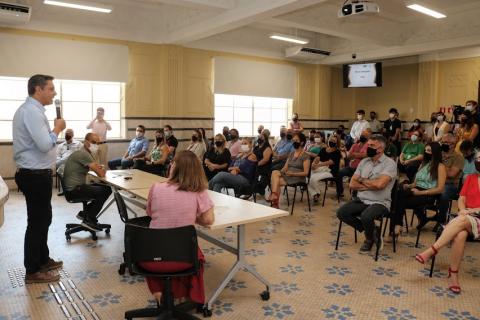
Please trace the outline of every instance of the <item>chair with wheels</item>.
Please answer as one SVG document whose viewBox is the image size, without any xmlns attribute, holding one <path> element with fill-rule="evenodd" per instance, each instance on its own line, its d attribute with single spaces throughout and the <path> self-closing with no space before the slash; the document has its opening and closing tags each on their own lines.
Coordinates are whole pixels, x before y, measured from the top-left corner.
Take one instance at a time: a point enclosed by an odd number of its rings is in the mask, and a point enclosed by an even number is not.
<svg viewBox="0 0 480 320">
<path fill-rule="evenodd" d="M 61 186 L 66 200 L 70 203 L 82 203 L 83 207 L 83 212 L 85 212 L 88 202 L 93 200 L 95 200 L 89 197 L 83 197 L 73 196 L 70 192 L 65 189 L 64 179 L 62 175 L 58 175 Z M 90 232 L 92 240 L 96 241 L 98 238 L 95 232 L 85 227 L 80 224 L 74 223 L 67 223 L 66 226 L 65 236 L 67 241 L 71 241 L 71 235 L 83 231 Z M 97 224 L 98 227 L 105 231 L 108 236 L 110 234 L 111 224 Z"/>
<path fill-rule="evenodd" d="M 196 307 L 199 312 L 199 306 L 192 304 L 184 304 L 175 306 L 173 295 L 171 291 L 172 279 L 178 277 L 192 276 L 197 274 L 200 270 L 200 263 L 198 257 L 198 248 L 196 230 L 194 226 L 190 226 L 168 229 L 152 229 L 126 223 L 126 250 L 125 254 L 128 268 L 135 274 L 152 277 L 157 277 L 163 280 L 164 291 L 162 293 L 162 304 L 156 308 L 147 308 L 131 310 L 125 312 L 125 319 L 130 320 L 135 318 L 156 317 L 163 320 L 176 319 L 194 320 L 199 318 L 192 315 L 186 311 Z M 182 262 L 190 264 L 190 268 L 178 272 L 162 273 L 153 273 L 141 267 L 139 263 L 148 261 L 167 261 Z"/>
</svg>

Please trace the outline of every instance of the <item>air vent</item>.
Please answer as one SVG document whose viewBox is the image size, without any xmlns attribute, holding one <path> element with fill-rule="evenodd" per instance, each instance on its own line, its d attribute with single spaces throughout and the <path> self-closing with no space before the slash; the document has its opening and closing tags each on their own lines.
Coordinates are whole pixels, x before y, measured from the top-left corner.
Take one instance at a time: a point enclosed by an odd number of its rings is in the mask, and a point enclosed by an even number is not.
<svg viewBox="0 0 480 320">
<path fill-rule="evenodd" d="M 27 15 L 30 11 L 30 8 L 28 7 L 17 5 L 10 4 L 6 3 L 1 3 L 0 1 L 0 10 L 6 10 L 14 12 L 27 13 Z"/>
<path fill-rule="evenodd" d="M 324 55 L 329 56 L 330 54 L 330 52 L 314 48 L 302 47 L 301 50 L 301 52 L 306 52 L 316 54 Z"/>
<path fill-rule="evenodd" d="M 8 3 L 4 2 L 0 2 L 0 25 L 23 24 L 27 23 L 30 20 L 32 8 L 30 6 L 26 6 Z"/>
</svg>

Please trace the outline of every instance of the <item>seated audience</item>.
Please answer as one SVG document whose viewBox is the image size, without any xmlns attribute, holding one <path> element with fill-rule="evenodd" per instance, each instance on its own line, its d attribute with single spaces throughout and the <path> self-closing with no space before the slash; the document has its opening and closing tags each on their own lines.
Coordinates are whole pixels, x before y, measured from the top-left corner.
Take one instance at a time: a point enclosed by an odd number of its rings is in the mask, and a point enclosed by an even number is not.
<svg viewBox="0 0 480 320">
<path fill-rule="evenodd" d="M 58 173 L 63 174 L 64 165 L 68 158 L 74 151 L 78 150 L 83 147 L 81 141 L 73 140 L 74 136 L 74 132 L 73 129 L 67 129 L 65 132 L 65 141 L 57 146 L 57 150 L 56 167 Z"/>
<path fill-rule="evenodd" d="M 410 137 L 410 141 L 405 144 L 400 155 L 398 167 L 400 172 L 406 173 L 408 179 L 410 183 L 412 183 L 420 165 L 422 163 L 424 150 L 425 146 L 420 139 L 420 134 L 418 131 L 414 131 Z"/>
<path fill-rule="evenodd" d="M 445 116 L 443 112 L 438 112 L 436 117 L 436 121 L 433 127 L 432 132 L 433 136 L 432 137 L 432 141 L 438 142 L 440 143 L 442 139 L 443 135 L 448 133 L 450 129 L 450 125 L 449 124 L 446 120 Z"/>
<path fill-rule="evenodd" d="M 166 142 L 163 130 L 155 130 L 155 145 L 152 149 L 149 155 L 142 158 L 135 158 L 133 168 L 148 172 L 153 174 L 160 175 L 164 175 L 166 171 L 166 167 L 167 161 L 169 157 L 170 149 Z"/>
<path fill-rule="evenodd" d="M 451 244 L 451 248 L 449 272 L 449 290 L 456 294 L 461 293 L 461 288 L 459 284 L 458 277 L 459 268 L 463 257 L 466 241 L 468 236 L 472 236 L 476 241 L 480 236 L 480 220 L 479 216 L 480 208 L 480 187 L 480 174 L 472 174 L 466 180 L 462 188 L 458 201 L 458 216 L 449 222 L 446 226 L 438 240 L 429 248 L 420 254 L 416 255 L 415 259 L 424 265 L 432 256 L 436 255 L 441 248 Z M 475 164 L 476 168 L 480 173 L 480 154 L 478 151 L 475 156 Z"/>
<path fill-rule="evenodd" d="M 341 155 L 338 149 L 337 144 L 337 137 L 331 135 L 328 142 L 328 147 L 321 149 L 317 157 L 313 160 L 311 171 L 311 175 L 308 187 L 310 195 L 313 195 L 314 202 L 317 202 L 321 192 L 322 188 L 322 180 L 329 178 L 336 177 L 338 173 Z"/>
<path fill-rule="evenodd" d="M 480 114 L 478 105 L 477 101 L 473 100 L 469 100 L 464 104 L 466 105 L 465 110 L 471 111 L 474 122 L 480 129 Z M 480 147 L 480 133 L 479 135 L 478 133 L 473 142 L 474 142 L 474 147 L 476 148 Z"/>
<path fill-rule="evenodd" d="M 253 151 L 258 161 L 257 166 L 257 170 L 258 178 L 255 192 L 263 196 L 265 195 L 265 189 L 268 184 L 270 180 L 270 176 L 272 159 L 273 152 L 269 142 L 270 131 L 268 129 L 264 129 L 257 139 L 257 144 L 254 148 Z"/>
<path fill-rule="evenodd" d="M 337 216 L 341 220 L 361 232 L 365 231 L 365 240 L 360 250 L 363 251 L 370 251 L 374 243 L 381 249 L 383 244 L 380 227 L 375 226 L 375 219 L 380 217 L 389 212 L 391 201 L 391 191 L 395 182 L 397 174 L 396 163 L 385 155 L 386 139 L 381 135 L 376 134 L 370 137 L 367 143 L 367 157 L 360 162 L 350 182 L 350 189 L 358 191 L 357 198 L 347 203 L 338 209 Z"/>
<path fill-rule="evenodd" d="M 193 152 L 198 157 L 200 161 L 203 161 L 204 155 L 206 151 L 206 146 L 203 140 L 202 132 L 198 129 L 194 129 L 193 132 L 191 139 L 190 145 L 188 146 L 186 150 L 189 151 Z"/>
<path fill-rule="evenodd" d="M 82 211 L 76 216 L 83 220 L 81 225 L 93 232 L 103 230 L 97 226 L 97 215 L 101 210 L 105 202 L 111 194 L 111 187 L 101 184 L 87 184 L 86 179 L 87 175 L 90 170 L 94 171 L 99 177 L 104 177 L 106 172 L 102 165 L 95 161 L 95 156 L 98 149 L 97 144 L 100 140 L 97 134 L 93 133 L 88 133 L 85 137 L 84 143 L 82 148 L 74 152 L 66 161 L 63 175 L 63 179 L 65 188 L 64 192 L 70 193 L 73 198 L 78 197 L 89 197 L 95 200 L 89 201 L 84 211 Z"/>
<path fill-rule="evenodd" d="M 315 129 L 311 129 L 309 133 L 309 136 L 306 144 L 304 148 L 305 151 L 308 151 L 310 147 L 314 145 L 315 144 L 314 140 L 316 131 Z"/>
<path fill-rule="evenodd" d="M 164 126 L 164 134 L 166 141 L 165 141 L 169 148 L 170 149 L 169 158 L 173 159 L 176 149 L 178 146 L 178 141 L 175 136 L 174 136 L 172 127 L 168 124 Z"/>
<path fill-rule="evenodd" d="M 460 146 L 460 153 L 461 151 L 463 158 L 464 156 L 464 164 L 462 181 L 465 181 L 470 174 L 474 174 L 479 173 L 476 169 L 475 165 L 474 156 L 475 151 L 473 147 L 473 142 L 469 140 L 464 140 Z"/>
<path fill-rule="evenodd" d="M 478 124 L 474 123 L 474 119 L 470 111 L 466 110 L 460 115 L 460 127 L 456 131 L 457 145 L 456 143 L 455 151 L 460 152 L 460 146 L 463 141 L 470 141 L 474 142 L 479 132 Z"/>
<path fill-rule="evenodd" d="M 394 108 L 389 109 L 389 118 L 384 123 L 383 132 L 388 141 L 395 146 L 397 153 L 394 158 L 396 158 L 401 150 L 401 134 L 402 126 L 401 122 L 398 118 L 399 112 Z"/>
<path fill-rule="evenodd" d="M 294 150 L 292 140 L 292 133 L 288 132 L 286 128 L 282 127 L 280 131 L 280 141 L 274 146 L 273 151 L 272 166 L 272 170 L 279 170 L 284 167 L 287 160 L 288 155 Z"/>
<path fill-rule="evenodd" d="M 410 139 L 412 135 L 416 133 L 420 141 L 423 141 L 424 137 L 424 129 L 422 128 L 420 119 L 415 119 L 412 125 L 408 131 L 408 138 Z"/>
<path fill-rule="evenodd" d="M 434 205 L 437 198 L 444 190 L 446 178 L 446 169 L 442 162 L 442 156 L 441 147 L 437 142 L 432 142 L 426 145 L 422 160 L 421 166 L 416 174 L 413 183 L 409 184 L 402 184 L 397 187 L 397 200 L 393 217 L 391 226 L 395 225 L 395 236 L 399 234 L 403 223 L 403 218 L 405 214 L 405 209 L 413 209 L 419 221 L 417 228 L 420 229 L 428 222 L 424 207 L 430 205 Z"/>
<path fill-rule="evenodd" d="M 344 193 L 343 178 L 346 177 L 351 177 L 354 173 L 357 168 L 359 163 L 363 159 L 367 156 L 366 152 L 368 147 L 367 142 L 371 134 L 371 129 L 369 128 L 364 130 L 360 137 L 358 142 L 352 145 L 350 149 L 347 154 L 347 159 L 349 159 L 348 165 L 339 170 L 338 175 L 336 175 L 337 180 L 336 185 L 337 197 L 344 197 L 343 191 Z"/>
<path fill-rule="evenodd" d="M 293 113 L 292 117 L 292 121 L 289 122 L 289 125 L 288 130 L 293 133 L 303 132 L 304 129 L 302 125 L 299 120 L 298 113 Z"/>
<path fill-rule="evenodd" d="M 380 133 L 382 129 L 382 125 L 378 119 L 377 113 L 375 111 L 371 111 L 370 114 L 370 128 L 372 129 L 372 133 L 377 134 L 375 133 Z"/>
<path fill-rule="evenodd" d="M 231 162 L 228 172 L 220 172 L 209 181 L 209 189 L 219 193 L 224 188 L 232 188 L 235 190 L 235 194 L 239 194 L 243 188 L 250 186 L 254 178 L 257 166 L 257 158 L 252 149 L 253 139 L 251 138 L 243 138 L 241 141 L 241 146 L 240 151 L 235 160 Z"/>
<path fill-rule="evenodd" d="M 226 147 L 226 140 L 223 134 L 217 134 L 214 138 L 214 147 L 209 149 L 205 155 L 204 164 L 204 169 L 207 179 L 210 180 L 218 173 L 223 171 L 227 171 L 228 166 L 231 160 L 230 151 Z"/>
<path fill-rule="evenodd" d="M 310 145 L 310 147 L 305 149 L 305 150 L 311 157 L 315 157 L 318 156 L 321 150 L 327 147 L 327 146 L 324 142 L 324 136 L 323 132 L 319 131 L 317 131 L 314 136 L 314 144 Z"/>
<path fill-rule="evenodd" d="M 224 126 L 222 130 L 222 134 L 223 134 L 227 142 L 231 141 L 230 130 L 228 126 Z"/>
<path fill-rule="evenodd" d="M 127 169 L 133 165 L 134 159 L 138 158 L 142 158 L 145 156 L 148 149 L 149 143 L 148 139 L 144 137 L 145 132 L 145 128 L 143 125 L 139 125 L 136 129 L 136 137 L 132 139 L 126 152 L 122 158 L 115 158 L 109 161 L 108 165 L 111 170 L 115 170 L 119 165 L 123 169 Z"/>
<path fill-rule="evenodd" d="M 196 155 L 189 151 L 179 151 L 174 159 L 169 179 L 164 183 L 155 183 L 150 189 L 147 201 L 146 214 L 151 217 L 150 228 L 159 229 L 175 228 L 198 224 L 202 226 L 212 225 L 214 221 L 214 205 L 207 192 L 207 183 L 200 161 Z M 176 277 L 171 279 L 173 296 L 176 299 L 187 298 L 192 301 L 201 304 L 205 303 L 205 294 L 203 276 L 205 258 L 199 247 L 198 254 L 201 269 L 197 275 L 182 278 Z M 142 268 L 154 273 L 171 272 L 179 272 L 191 267 L 189 263 L 169 261 L 151 261 L 141 263 Z M 158 304 L 160 304 L 163 290 L 163 278 L 146 276 L 146 280 L 149 290 L 154 296 Z"/>
<path fill-rule="evenodd" d="M 353 124 L 350 130 L 349 136 L 347 136 L 347 138 L 345 142 L 347 148 L 349 151 L 352 144 L 353 146 L 353 143 L 357 143 L 359 141 L 360 137 L 365 129 L 370 128 L 370 125 L 368 121 L 364 119 L 365 117 L 365 111 L 362 109 L 357 111 L 356 115 L 357 119 L 356 120 Z"/>
<path fill-rule="evenodd" d="M 240 151 L 242 143 L 242 142 L 239 137 L 239 133 L 237 129 L 233 128 L 230 131 L 230 140 L 227 145 L 228 150 L 229 149 L 231 156 L 233 160 L 237 157 L 241 150 Z"/>
<path fill-rule="evenodd" d="M 398 154 L 397 147 L 390 139 L 387 139 L 387 143 L 386 148 L 384 152 L 385 155 L 395 161 L 397 161 Z"/>
<path fill-rule="evenodd" d="M 302 133 L 295 133 L 292 138 L 294 151 L 289 154 L 285 164 L 281 170 L 273 170 L 271 178 L 271 194 L 267 200 L 271 202 L 273 207 L 278 208 L 279 206 L 279 201 L 280 187 L 289 184 L 293 184 L 306 181 L 310 168 L 310 157 L 304 150 L 304 146 L 306 142 L 306 136 Z"/>
<path fill-rule="evenodd" d="M 257 129 L 257 131 L 258 135 L 256 136 L 254 141 L 254 145 L 257 145 L 258 141 L 258 137 L 260 136 L 264 129 L 264 125 L 259 125 Z"/>
</svg>

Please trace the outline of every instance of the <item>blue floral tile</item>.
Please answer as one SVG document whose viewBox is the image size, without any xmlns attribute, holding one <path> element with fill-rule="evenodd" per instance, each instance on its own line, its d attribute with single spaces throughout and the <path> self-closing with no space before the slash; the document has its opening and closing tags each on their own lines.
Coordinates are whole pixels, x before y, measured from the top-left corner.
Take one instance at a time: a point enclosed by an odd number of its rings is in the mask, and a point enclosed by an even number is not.
<svg viewBox="0 0 480 320">
<path fill-rule="evenodd" d="M 336 283 L 333 283 L 323 288 L 327 289 L 327 293 L 332 294 L 336 294 L 344 296 L 348 294 L 353 292 L 353 291 L 348 284 L 344 285 L 340 285 Z"/>
<path fill-rule="evenodd" d="M 378 258 L 379 261 L 388 261 L 392 259 L 392 257 L 385 253 L 379 253 Z M 375 249 L 376 251 L 375 245 L 370 252 L 359 252 L 360 255 L 364 255 L 369 256 L 373 258 L 375 257 Z"/>
<path fill-rule="evenodd" d="M 376 289 L 379 290 L 382 295 L 389 296 L 397 297 L 398 298 L 402 296 L 407 294 L 407 292 L 403 290 L 402 289 L 400 286 L 393 286 L 385 284 L 384 286 Z"/>
<path fill-rule="evenodd" d="M 434 293 L 437 297 L 441 297 L 441 298 L 445 297 L 454 299 L 454 298 L 458 297 L 458 295 L 453 293 L 452 291 L 447 288 L 442 287 L 438 286 L 435 286 L 429 290 Z"/>
<path fill-rule="evenodd" d="M 478 260 L 477 258 L 470 255 L 465 256 L 463 257 L 463 261 L 467 262 L 468 263 L 474 263 Z"/>
<path fill-rule="evenodd" d="M 420 249 L 425 248 L 425 245 L 420 243 L 419 242 L 418 247 L 414 246 L 416 245 L 416 241 L 408 241 L 406 242 L 402 242 L 399 244 L 403 247 L 408 248 L 415 248 Z"/>
<path fill-rule="evenodd" d="M 225 251 L 221 248 L 214 247 L 210 247 L 208 248 L 203 248 L 202 251 L 205 255 L 215 255 L 223 253 Z"/>
<path fill-rule="evenodd" d="M 143 276 L 139 275 L 130 275 L 129 273 L 125 273 L 127 274 L 122 275 L 120 281 L 122 283 L 126 283 L 132 285 L 138 283 L 143 283 L 145 282 L 145 278 Z"/>
<path fill-rule="evenodd" d="M 338 227 L 339 224 L 338 219 L 335 220 L 330 223 L 330 226 L 334 227 Z"/>
<path fill-rule="evenodd" d="M 276 226 L 278 225 L 281 225 L 281 221 L 278 219 L 274 219 L 270 220 L 264 223 L 267 225 Z"/>
<path fill-rule="evenodd" d="M 36 299 L 41 300 L 47 303 L 54 302 L 56 303 L 56 300 L 54 295 L 51 291 L 43 290 L 40 295 L 36 297 Z M 62 299 L 62 301 L 65 296 L 64 292 L 61 290 L 57 290 L 57 292 Z"/>
<path fill-rule="evenodd" d="M 412 315 L 410 310 L 405 309 L 401 309 L 401 310 L 394 307 L 389 307 L 388 309 L 382 310 L 382 313 L 386 315 L 388 320 L 415 320 L 417 319 L 413 314 Z"/>
<path fill-rule="evenodd" d="M 224 242 L 227 243 L 233 243 L 234 241 L 235 240 L 231 237 L 223 236 L 222 235 L 219 239 Z"/>
<path fill-rule="evenodd" d="M 325 318 L 332 319 L 344 320 L 350 318 L 354 318 L 355 316 L 352 311 L 349 307 L 341 307 L 337 305 L 332 305 L 329 307 L 321 310 L 324 314 Z"/>
<path fill-rule="evenodd" d="M 93 297 L 94 299 L 90 301 L 91 304 L 100 305 L 98 306 L 104 307 L 109 305 L 110 304 L 119 304 L 120 302 L 121 295 L 117 295 L 110 292 L 106 292 L 108 293 L 95 295 Z"/>
<path fill-rule="evenodd" d="M 300 230 L 296 230 L 293 232 L 297 235 L 301 235 L 304 236 L 311 235 L 312 233 L 311 231 L 302 229 L 298 229 Z"/>
<path fill-rule="evenodd" d="M 233 227 L 226 227 L 224 231 L 227 233 L 229 233 L 236 234 L 237 232 L 237 228 Z"/>
<path fill-rule="evenodd" d="M 232 291 L 238 291 L 236 290 L 247 288 L 245 281 L 237 281 L 234 279 L 233 279 L 227 284 L 226 288 L 230 289 Z"/>
<path fill-rule="evenodd" d="M 226 313 L 230 313 L 234 311 L 233 306 L 233 304 L 231 303 L 224 302 L 220 300 L 216 300 L 213 304 L 212 309 L 213 307 L 213 314 L 217 315 L 218 316 L 222 315 Z"/>
<path fill-rule="evenodd" d="M 273 317 L 279 319 L 283 319 L 290 315 L 293 315 L 294 313 L 291 306 L 287 305 L 281 305 L 277 303 L 273 303 L 273 304 L 262 307 L 264 311 L 264 316 L 269 317 Z"/>
<path fill-rule="evenodd" d="M 273 234 L 277 233 L 276 229 L 274 227 L 268 226 L 262 229 L 260 229 L 260 233 L 265 234 Z"/>
<path fill-rule="evenodd" d="M 83 281 L 90 279 L 98 279 L 100 274 L 100 272 L 95 270 L 93 270 L 87 269 L 89 270 L 80 271 L 76 272 L 73 276 L 73 278 Z"/>
<path fill-rule="evenodd" d="M 280 271 L 283 273 L 289 273 L 293 275 L 297 275 L 295 274 L 300 273 L 304 272 L 303 267 L 300 265 L 293 266 L 289 264 L 286 266 L 284 266 L 280 267 Z"/>
<path fill-rule="evenodd" d="M 261 245 L 272 243 L 272 240 L 269 238 L 265 238 L 262 237 L 258 238 L 252 239 L 252 242 L 255 244 L 263 244 Z"/>
<path fill-rule="evenodd" d="M 338 230 L 332 230 L 334 231 L 330 231 L 329 233 L 331 236 L 335 236 L 335 238 L 338 234 Z M 340 236 L 344 236 L 347 234 L 343 231 L 341 231 L 340 234 Z"/>
<path fill-rule="evenodd" d="M 377 267 L 377 268 L 372 269 L 372 270 L 376 275 L 381 276 L 394 277 L 400 274 L 397 272 L 392 268 Z"/>
<path fill-rule="evenodd" d="M 441 313 L 441 315 L 450 320 L 478 320 L 480 319 L 474 316 L 469 312 L 465 311 L 458 311 L 454 309 L 449 309 L 448 311 Z"/>
<path fill-rule="evenodd" d="M 252 256 L 254 257 L 261 256 L 265 255 L 265 251 L 260 249 L 249 249 L 245 250 L 245 255 L 248 256 Z"/>
<path fill-rule="evenodd" d="M 299 291 L 300 289 L 298 288 L 296 283 L 288 283 L 284 281 L 283 281 L 278 284 L 273 284 L 272 287 L 275 292 L 282 292 L 288 295 L 294 292 L 295 291 Z"/>
<path fill-rule="evenodd" d="M 473 268 L 468 270 L 467 269 L 466 273 L 471 275 L 473 278 L 477 278 L 480 277 L 480 270 L 476 268 Z"/>
<path fill-rule="evenodd" d="M 340 248 L 346 246 L 348 246 L 348 243 L 346 241 L 340 240 L 339 239 L 338 247 Z M 335 247 L 336 247 L 336 239 L 334 240 L 332 240 L 328 242 L 330 246 Z"/>
<path fill-rule="evenodd" d="M 299 222 L 299 226 L 304 227 L 308 227 L 316 225 L 312 222 L 308 220 L 303 220 Z"/>
<path fill-rule="evenodd" d="M 344 276 L 348 274 L 352 274 L 352 270 L 347 267 L 331 266 L 333 267 L 327 267 L 326 269 L 327 273 L 331 275 L 335 275 Z"/>
<path fill-rule="evenodd" d="M 306 246 L 306 245 L 310 244 L 310 241 L 303 239 L 293 239 L 295 240 L 290 240 L 290 243 L 294 245 L 302 246 Z"/>
<path fill-rule="evenodd" d="M 447 275 L 447 273 L 438 269 L 434 269 L 434 271 L 432 277 L 437 278 L 445 278 Z M 430 269 L 430 267 L 426 267 L 418 271 L 426 277 L 429 277 Z"/>
<path fill-rule="evenodd" d="M 16 312 L 8 315 L 4 315 L 0 314 L 0 320 L 29 320 L 32 318 L 28 315 L 25 315 L 18 312 Z"/>
<path fill-rule="evenodd" d="M 105 257 L 100 260 L 101 263 L 110 264 L 120 264 L 124 262 L 123 259 L 123 257 L 119 256 L 108 256 L 110 257 Z"/>
<path fill-rule="evenodd" d="M 333 251 L 333 252 L 328 254 L 329 258 L 332 259 L 345 260 L 350 258 L 350 256 L 346 253 L 337 251 Z"/>
<path fill-rule="evenodd" d="M 308 256 L 304 251 L 299 251 L 294 250 L 286 252 L 287 257 L 292 258 L 301 259 Z"/>
</svg>

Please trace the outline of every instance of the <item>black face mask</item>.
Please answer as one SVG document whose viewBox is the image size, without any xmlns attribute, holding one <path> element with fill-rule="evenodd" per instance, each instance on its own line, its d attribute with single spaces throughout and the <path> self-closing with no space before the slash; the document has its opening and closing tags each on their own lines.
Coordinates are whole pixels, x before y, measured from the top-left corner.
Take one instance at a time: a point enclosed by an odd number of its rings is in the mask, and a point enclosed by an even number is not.
<svg viewBox="0 0 480 320">
<path fill-rule="evenodd" d="M 293 141 L 293 146 L 296 150 L 297 149 L 301 146 L 300 142 L 295 141 L 294 143 Z"/>
<path fill-rule="evenodd" d="M 376 156 L 377 154 L 377 150 L 373 148 L 369 147 L 367 149 L 367 156 L 371 158 Z"/>
<path fill-rule="evenodd" d="M 264 144 L 262 143 L 266 140 L 262 137 L 264 136 L 259 136 L 257 142 L 258 140 L 258 144 Z"/>
<path fill-rule="evenodd" d="M 238 137 L 234 134 L 230 134 L 231 139 L 234 140 Z"/>
<path fill-rule="evenodd" d="M 448 152 L 450 149 L 450 145 L 448 144 L 441 144 L 441 150 L 444 152 Z"/>
<path fill-rule="evenodd" d="M 329 147 L 333 148 L 337 146 L 337 144 L 335 142 L 329 141 L 328 146 L 329 144 Z"/>
<path fill-rule="evenodd" d="M 163 137 L 156 137 L 156 142 L 157 144 L 161 143 L 164 139 Z"/>
<path fill-rule="evenodd" d="M 432 154 L 430 153 L 424 153 L 423 156 L 425 162 L 430 162 L 432 158 Z"/>
<path fill-rule="evenodd" d="M 257 131 L 260 135 L 262 132 L 262 130 L 257 130 Z"/>
<path fill-rule="evenodd" d="M 215 141 L 215 146 L 219 148 L 223 146 L 223 141 Z"/>
<path fill-rule="evenodd" d="M 361 143 L 365 143 L 368 139 L 364 136 L 362 134 L 362 137 L 361 135 L 359 140 Z"/>
<path fill-rule="evenodd" d="M 194 135 L 193 134 L 191 139 L 193 142 L 197 142 L 198 141 L 198 137 Z"/>
<path fill-rule="evenodd" d="M 465 156 L 465 159 L 469 161 L 470 162 L 471 162 L 474 156 L 473 152 L 472 154 L 471 154 L 467 156 Z"/>
<path fill-rule="evenodd" d="M 71 135 L 65 135 L 65 140 L 67 140 L 67 141 L 73 138 L 72 137 Z"/>
<path fill-rule="evenodd" d="M 294 137 L 290 134 L 287 134 L 286 136 L 288 141 L 289 140 L 290 140 Z"/>
<path fill-rule="evenodd" d="M 309 140 L 313 142 L 314 140 L 314 136 L 310 136 L 312 137 L 309 137 Z"/>
<path fill-rule="evenodd" d="M 480 161 L 475 161 L 475 167 L 478 173 L 479 171 L 480 173 Z"/>
<path fill-rule="evenodd" d="M 293 118 L 293 121 L 296 122 L 298 121 L 298 118 Z"/>
</svg>

